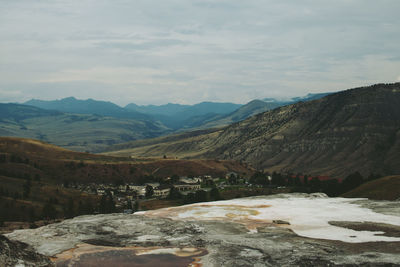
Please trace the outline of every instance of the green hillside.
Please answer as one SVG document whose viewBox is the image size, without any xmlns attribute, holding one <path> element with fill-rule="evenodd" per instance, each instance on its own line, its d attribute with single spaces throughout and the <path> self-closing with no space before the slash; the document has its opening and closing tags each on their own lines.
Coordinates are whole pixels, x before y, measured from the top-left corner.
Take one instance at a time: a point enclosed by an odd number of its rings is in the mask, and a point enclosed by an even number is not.
<svg viewBox="0 0 400 267">
<path fill-rule="evenodd" d="M 30 106 L 14 104 L 0 104 L 0 136 L 11 136 L 37 139 L 73 150 L 95 152 L 101 150 L 110 145 L 146 138 L 156 137 L 168 131 L 166 127 L 159 123 L 145 120 L 136 120 L 87 114 L 70 114 L 57 111 L 50 111 Z"/>
</svg>

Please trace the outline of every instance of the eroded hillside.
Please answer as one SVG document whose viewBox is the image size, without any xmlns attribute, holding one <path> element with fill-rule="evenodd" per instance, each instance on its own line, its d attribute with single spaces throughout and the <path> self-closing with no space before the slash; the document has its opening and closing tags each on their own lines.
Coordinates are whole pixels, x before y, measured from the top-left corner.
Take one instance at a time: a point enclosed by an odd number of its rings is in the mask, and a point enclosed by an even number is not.
<svg viewBox="0 0 400 267">
<path fill-rule="evenodd" d="M 202 134 L 176 136 L 173 140 L 163 138 L 127 149 L 113 153 L 114 155 L 159 156 L 166 154 L 181 157 L 231 159 L 248 162 L 257 168 L 261 168 L 272 171 L 276 170 L 330 175 L 334 177 L 342 177 L 352 172 L 357 171 L 366 174 L 373 172 L 378 172 L 382 174 L 393 174 L 400 173 L 400 100 L 400 83 L 393 84 L 381 84 L 339 92 L 314 101 L 297 103 L 260 114 L 222 129 Z"/>
</svg>

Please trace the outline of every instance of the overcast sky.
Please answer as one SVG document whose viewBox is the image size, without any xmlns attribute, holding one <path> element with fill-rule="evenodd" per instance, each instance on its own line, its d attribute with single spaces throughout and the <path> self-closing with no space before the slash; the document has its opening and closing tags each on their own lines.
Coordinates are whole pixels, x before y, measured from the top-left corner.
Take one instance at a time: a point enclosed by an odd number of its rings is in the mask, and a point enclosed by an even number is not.
<svg viewBox="0 0 400 267">
<path fill-rule="evenodd" d="M 289 1 L 267 0 L 46 0 L 0 0 L 0 102 L 21 102 L 32 98 L 45 99 L 57 99 L 72 96 L 82 99 L 92 98 L 111 101 L 123 105 L 133 102 L 139 104 L 163 104 L 169 102 L 191 104 L 203 101 L 210 101 L 243 103 L 256 98 L 301 96 L 311 92 L 336 91 L 369 84 L 400 81 L 400 0 L 296 0 Z"/>
</svg>

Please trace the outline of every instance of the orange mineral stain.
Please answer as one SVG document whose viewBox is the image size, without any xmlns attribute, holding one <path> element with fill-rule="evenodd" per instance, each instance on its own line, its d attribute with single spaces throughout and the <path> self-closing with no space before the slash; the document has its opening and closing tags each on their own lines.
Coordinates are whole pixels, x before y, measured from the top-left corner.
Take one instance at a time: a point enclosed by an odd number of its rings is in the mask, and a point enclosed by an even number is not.
<svg viewBox="0 0 400 267">
<path fill-rule="evenodd" d="M 160 217 L 169 218 L 175 220 L 177 219 L 182 220 L 189 220 L 193 219 L 200 220 L 232 221 L 242 224 L 249 230 L 253 231 L 260 227 L 268 227 L 275 226 L 282 227 L 281 225 L 273 224 L 272 220 L 262 219 L 256 219 L 249 216 L 256 216 L 260 214 L 260 209 L 266 209 L 271 207 L 271 205 L 239 205 L 235 204 L 229 205 L 210 204 L 205 203 L 201 204 L 197 204 L 186 206 L 147 211 L 142 214 L 149 217 Z M 211 212 L 214 208 L 221 208 L 225 210 L 225 213 L 221 213 L 221 215 L 212 217 L 208 215 L 208 208 Z M 184 214 L 187 212 L 191 212 L 191 216 L 180 218 L 180 214 Z"/>
<path fill-rule="evenodd" d="M 206 255 L 207 251 L 205 249 L 197 248 L 180 248 L 158 247 L 151 247 L 147 248 L 141 247 L 111 247 L 97 246 L 86 244 L 79 244 L 74 248 L 63 252 L 51 258 L 54 264 L 58 267 L 70 266 L 85 267 L 104 267 L 108 266 L 131 267 L 141 267 L 160 266 L 167 267 L 180 266 L 184 267 L 191 266 L 196 267 L 201 266 L 200 257 Z"/>
</svg>

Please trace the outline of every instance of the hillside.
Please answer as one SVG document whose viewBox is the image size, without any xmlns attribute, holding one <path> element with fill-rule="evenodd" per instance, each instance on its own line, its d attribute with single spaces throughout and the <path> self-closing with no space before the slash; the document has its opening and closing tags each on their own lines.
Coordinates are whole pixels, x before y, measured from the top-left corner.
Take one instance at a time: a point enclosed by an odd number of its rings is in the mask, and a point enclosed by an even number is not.
<svg viewBox="0 0 400 267">
<path fill-rule="evenodd" d="M 169 131 L 165 126 L 157 122 L 110 117 L 86 114 L 72 114 L 42 109 L 31 106 L 16 104 L 0 104 L 0 136 L 10 136 L 39 139 L 43 141 L 61 146 L 70 149 L 78 151 L 98 151 L 112 144 L 122 143 L 138 139 L 156 137 Z"/>
<path fill-rule="evenodd" d="M 365 183 L 353 190 L 342 195 L 345 197 L 356 198 L 367 198 L 375 200 L 395 200 L 400 199 L 400 174 L 395 176 L 389 176 L 385 177 Z"/>
<path fill-rule="evenodd" d="M 58 184 L 62 183 L 65 179 L 73 180 L 84 183 L 97 182 L 112 182 L 116 179 L 122 179 L 128 182 L 135 182 L 135 180 L 146 175 L 158 176 L 162 177 L 175 174 L 180 175 L 203 175 L 207 174 L 214 175 L 222 175 L 227 172 L 234 171 L 246 175 L 252 172 L 252 170 L 243 165 L 233 161 L 208 160 L 180 160 L 168 158 L 164 159 L 117 157 L 77 152 L 68 150 L 36 140 L 18 138 L 0 137 L 0 154 L 2 160 L 1 171 L 9 172 L 16 177 L 27 175 L 33 175 L 37 173 L 44 177 L 52 180 Z M 22 164 L 20 168 L 15 168 L 15 163 Z"/>
<path fill-rule="evenodd" d="M 26 105 L 22 105 L 9 103 L 10 104 L 0 104 L 0 121 L 2 122 L 13 121 L 20 121 L 26 119 L 35 117 L 54 116 L 61 115 L 62 113 L 58 111 L 52 111 L 46 110 L 31 106 Z"/>
<path fill-rule="evenodd" d="M 0 225 L 5 221 L 27 221 L 32 222 L 44 218 L 44 212 L 46 205 L 50 204 L 54 209 L 55 218 L 65 215 L 67 205 L 75 207 L 73 213 L 78 214 L 91 213 L 98 203 L 99 200 L 98 196 L 86 194 L 72 188 L 66 188 L 62 187 L 61 176 L 56 172 L 63 172 L 63 168 L 58 167 L 54 162 L 61 161 L 67 162 L 78 159 L 82 160 L 87 158 L 87 154 L 73 152 L 35 140 L 16 138 L 6 138 L 2 137 L 0 140 Z"/>
<path fill-rule="evenodd" d="M 161 157 L 164 155 L 180 158 L 202 158 L 203 154 L 213 149 L 216 137 L 217 138 L 225 128 L 213 128 L 211 129 L 192 131 L 169 135 L 151 139 L 141 140 L 121 144 L 113 145 L 107 148 L 102 154 L 106 155 L 130 157 L 128 156 Z"/>
<path fill-rule="evenodd" d="M 287 105 L 293 104 L 299 102 L 304 102 L 313 100 L 321 98 L 332 93 L 320 93 L 318 94 L 309 94 L 303 97 L 296 97 L 286 100 L 279 100 L 271 98 L 267 98 L 263 100 L 253 100 L 244 105 L 237 107 L 234 111 L 227 113 L 219 112 L 212 112 L 214 108 L 210 107 L 204 110 L 210 111 L 208 113 L 197 115 L 190 117 L 183 122 L 182 128 L 195 130 L 196 129 L 206 129 L 210 128 L 226 126 L 246 119 L 250 117 L 276 108 Z M 167 125 L 171 125 L 167 123 L 161 118 L 158 118 L 162 121 Z M 186 114 L 185 110 L 182 114 Z M 173 118 L 175 119 L 175 115 Z"/>
<path fill-rule="evenodd" d="M 233 112 L 227 115 L 209 119 L 209 120 L 201 124 L 201 128 L 205 128 L 218 127 L 224 126 L 246 119 L 257 114 L 268 111 L 273 109 L 284 105 L 289 103 L 277 102 L 265 102 L 261 100 L 254 100 L 242 106 Z"/>
<path fill-rule="evenodd" d="M 280 100 L 269 98 L 262 100 L 253 100 L 244 105 L 239 107 L 233 111 L 227 114 L 220 113 L 218 114 L 212 113 L 206 114 L 199 116 L 194 116 L 189 118 L 185 123 L 185 128 L 198 129 L 205 129 L 209 128 L 226 126 L 246 119 L 252 116 L 274 109 L 279 107 L 296 103 L 309 101 L 319 99 L 332 93 L 320 93 L 318 94 L 309 94 L 303 97 L 296 97 L 286 100 Z"/>
<path fill-rule="evenodd" d="M 102 183 L 110 184 L 141 183 L 149 179 L 165 178 L 175 174 L 179 176 L 202 175 L 211 175 L 215 177 L 220 177 L 231 171 L 237 172 L 246 177 L 251 176 L 254 171 L 245 165 L 232 161 L 202 160 L 152 159 L 134 159 L 127 157 L 115 157 L 85 153 L 74 152 L 36 140 L 17 138 L 0 137 L 0 223 L 5 220 L 18 221 L 39 219 L 42 214 L 43 207 L 48 203 L 53 204 L 59 215 L 66 213 L 67 203 L 74 201 L 75 214 L 93 212 L 93 208 L 98 204 L 99 196 L 83 193 L 74 188 L 78 185 L 98 184 Z"/>
<path fill-rule="evenodd" d="M 301 172 L 315 175 L 322 174 L 334 177 L 344 177 L 355 171 L 359 171 L 363 174 L 367 175 L 372 172 L 378 172 L 387 175 L 400 173 L 400 100 L 400 83 L 393 84 L 381 84 L 348 90 L 332 94 L 316 100 L 298 103 L 278 108 L 255 116 L 214 132 L 186 137 L 169 141 L 162 139 L 157 142 L 113 153 L 115 155 L 119 154 L 141 156 L 159 156 L 166 154 L 181 157 L 211 158 L 240 160 L 251 164 L 255 167 L 271 171 L 277 170 L 283 172 Z"/>
</svg>

